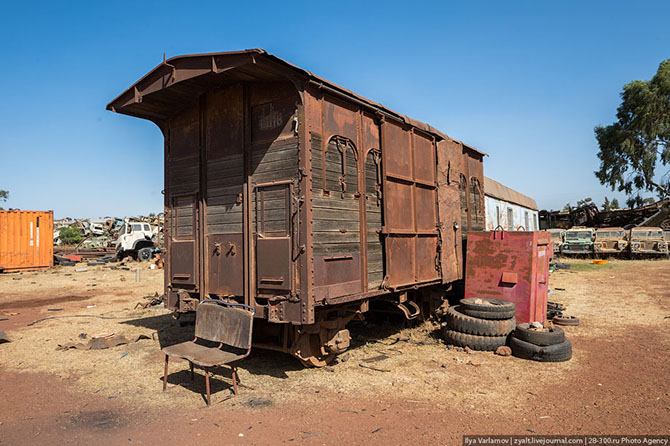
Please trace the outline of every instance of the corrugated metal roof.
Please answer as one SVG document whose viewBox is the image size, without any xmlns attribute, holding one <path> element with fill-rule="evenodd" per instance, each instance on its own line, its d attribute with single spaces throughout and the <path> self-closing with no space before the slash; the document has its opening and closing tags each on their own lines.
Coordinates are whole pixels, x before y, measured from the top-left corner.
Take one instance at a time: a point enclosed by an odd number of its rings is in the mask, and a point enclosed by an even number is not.
<svg viewBox="0 0 670 446">
<path fill-rule="evenodd" d="M 485 176 L 484 179 L 484 189 L 485 195 L 525 207 L 534 210 L 538 210 L 535 200 L 512 189 L 496 181 Z"/>
<path fill-rule="evenodd" d="M 398 113 L 382 105 L 368 99 L 271 54 L 261 49 L 247 49 L 249 50 L 226 52 L 186 55 L 176 56 L 166 60 L 144 76 L 107 105 L 108 110 L 140 117 L 150 118 L 157 116 L 151 105 L 147 104 L 144 111 L 141 104 L 144 98 L 161 90 L 168 89 L 177 83 L 212 74 L 218 74 L 241 67 L 241 63 L 237 59 L 226 68 L 222 57 L 231 60 L 236 57 L 245 56 L 250 56 L 249 64 L 255 64 L 258 57 L 264 57 L 288 68 L 318 87 L 326 87 L 334 93 L 367 106 L 372 109 L 400 120 L 412 126 L 437 136 L 443 139 L 453 139 L 430 125 Z M 194 66 L 189 66 L 189 61 L 195 61 L 203 58 L 211 66 L 211 70 L 194 69 Z M 157 89 L 149 83 L 160 76 L 160 71 L 165 71 L 171 75 L 163 76 L 162 86 Z M 487 154 L 470 146 L 466 147 L 484 156 Z M 177 71 L 181 72 L 178 77 Z"/>
</svg>

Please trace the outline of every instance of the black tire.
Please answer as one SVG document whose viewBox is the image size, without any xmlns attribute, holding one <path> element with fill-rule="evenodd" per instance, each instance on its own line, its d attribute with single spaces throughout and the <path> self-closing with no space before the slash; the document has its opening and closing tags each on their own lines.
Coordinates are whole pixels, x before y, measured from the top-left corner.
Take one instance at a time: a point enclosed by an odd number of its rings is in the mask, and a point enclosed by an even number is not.
<svg viewBox="0 0 670 446">
<path fill-rule="evenodd" d="M 552 320 L 555 324 L 565 326 L 579 326 L 580 322 L 579 318 L 572 316 L 557 315 L 552 318 Z"/>
<path fill-rule="evenodd" d="M 572 356 L 572 348 L 570 340 L 568 339 L 561 343 L 548 346 L 539 346 L 519 339 L 514 336 L 510 336 L 510 345 L 513 355 L 520 358 L 542 362 L 562 362 L 570 360 Z"/>
<path fill-rule="evenodd" d="M 484 351 L 495 351 L 498 347 L 506 345 L 507 336 L 480 336 L 462 333 L 453 330 L 445 329 L 443 332 L 444 339 L 447 344 L 462 347 L 468 347 L 473 350 Z"/>
<path fill-rule="evenodd" d="M 137 253 L 137 261 L 147 261 L 151 259 L 152 257 L 153 252 L 153 248 L 145 247 L 146 248 L 141 248 Z"/>
<path fill-rule="evenodd" d="M 505 336 L 515 329 L 516 321 L 514 317 L 502 320 L 489 320 L 472 317 L 464 314 L 460 311 L 460 306 L 449 307 L 446 316 L 446 320 L 448 328 L 462 333 L 484 336 Z"/>
<path fill-rule="evenodd" d="M 506 300 L 493 298 L 466 298 L 459 300 L 464 312 L 470 311 L 494 313 L 502 313 L 516 310 L 515 309 L 515 303 Z M 475 303 L 476 300 L 480 300 L 485 303 Z"/>
<path fill-rule="evenodd" d="M 509 319 L 515 316 L 515 311 L 513 310 L 501 312 L 478 311 L 464 308 L 462 305 L 460 311 L 465 314 L 474 318 L 489 320 L 500 320 Z"/>
<path fill-rule="evenodd" d="M 517 339 L 539 346 L 547 346 L 559 344 L 565 341 L 565 332 L 559 327 L 555 326 L 550 330 L 545 331 L 532 329 L 528 323 L 523 323 L 516 326 L 513 336 Z"/>
</svg>

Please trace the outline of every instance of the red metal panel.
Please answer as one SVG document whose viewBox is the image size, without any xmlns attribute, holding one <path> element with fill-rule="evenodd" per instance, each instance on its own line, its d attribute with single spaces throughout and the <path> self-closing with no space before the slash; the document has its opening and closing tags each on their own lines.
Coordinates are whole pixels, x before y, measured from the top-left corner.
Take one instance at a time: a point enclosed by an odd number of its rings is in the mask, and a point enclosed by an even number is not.
<svg viewBox="0 0 670 446">
<path fill-rule="evenodd" d="M 514 302 L 516 306 L 516 315 L 517 323 L 537 321 L 544 322 L 546 317 L 548 286 L 548 265 L 551 247 L 549 232 L 478 232 L 472 231 L 468 233 L 466 267 L 465 297 L 481 297 L 498 298 Z"/>
</svg>

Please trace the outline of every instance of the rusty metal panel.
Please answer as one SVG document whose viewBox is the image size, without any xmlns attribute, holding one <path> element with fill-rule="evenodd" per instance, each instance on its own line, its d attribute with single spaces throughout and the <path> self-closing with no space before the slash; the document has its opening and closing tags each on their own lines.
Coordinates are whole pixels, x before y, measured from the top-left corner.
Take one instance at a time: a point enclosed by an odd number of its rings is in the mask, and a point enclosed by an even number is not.
<svg viewBox="0 0 670 446">
<path fill-rule="evenodd" d="M 256 238 L 257 276 L 257 287 L 261 293 L 265 290 L 287 291 L 291 290 L 291 281 L 292 277 L 291 272 L 291 241 L 289 237 L 279 237 L 275 238 Z"/>
<path fill-rule="evenodd" d="M 386 229 L 391 233 L 413 233 L 415 228 L 413 204 L 413 185 L 405 183 L 390 180 L 386 182 L 385 186 L 384 204 L 387 211 L 384 216 Z"/>
<path fill-rule="evenodd" d="M 392 237 L 387 237 L 386 242 L 386 248 L 387 254 L 386 258 L 387 264 L 387 274 L 389 278 L 389 286 L 394 286 L 405 285 L 414 283 L 415 279 L 414 271 L 415 267 L 415 245 L 413 236 L 396 235 Z"/>
<path fill-rule="evenodd" d="M 26 270 L 48 268 L 53 265 L 53 211 L 24 211 L 16 210 L 8 211 L 0 210 L 0 272 L 22 271 Z"/>
<path fill-rule="evenodd" d="M 243 245 L 243 234 L 232 234 L 230 235 L 212 235 L 208 236 L 207 251 L 207 293 L 221 296 L 244 296 L 243 270 L 244 266 Z"/>
<path fill-rule="evenodd" d="M 382 127 L 383 135 L 382 139 L 383 143 L 383 150 L 382 150 L 385 174 L 386 176 L 412 181 L 412 168 L 411 163 L 412 157 L 411 153 L 410 138 L 411 134 L 400 125 L 390 121 L 384 121 Z"/>
<path fill-rule="evenodd" d="M 462 158 L 462 149 L 460 143 L 452 140 L 446 140 L 437 143 L 437 159 L 438 207 L 440 226 L 440 237 L 442 241 L 442 246 L 440 252 L 440 263 L 443 283 L 448 283 L 463 278 L 464 268 L 462 261 L 461 216 L 460 193 L 459 189 Z"/>
<path fill-rule="evenodd" d="M 416 231 L 419 233 L 423 233 L 430 232 L 436 235 L 437 226 L 436 211 L 436 190 L 433 188 L 429 188 L 421 186 L 416 186 L 414 189 L 416 211 Z"/>
<path fill-rule="evenodd" d="M 170 285 L 175 288 L 182 286 L 192 287 L 196 285 L 197 281 L 197 276 L 195 252 L 195 245 L 194 241 L 175 241 L 173 240 L 170 245 L 169 257 L 171 266 L 171 272 Z"/>
<path fill-rule="evenodd" d="M 358 140 L 356 124 L 356 114 L 355 109 L 345 102 L 341 101 L 329 96 L 325 96 L 323 104 L 323 123 L 325 132 L 323 136 L 325 140 L 330 140 L 331 137 L 337 135 L 348 139 L 355 142 Z"/>
<path fill-rule="evenodd" d="M 430 281 L 439 278 L 438 262 L 436 257 L 438 237 L 430 236 L 420 236 L 415 237 L 416 250 L 415 248 L 416 258 L 416 265 L 415 282 L 421 282 Z"/>
<path fill-rule="evenodd" d="M 435 182 L 435 148 L 432 140 L 422 135 L 415 133 L 412 134 L 413 142 L 413 179 L 417 182 L 423 183 L 427 185 L 434 186 Z"/>
<path fill-rule="evenodd" d="M 338 297 L 362 292 L 362 286 L 360 264 L 360 253 L 327 255 L 314 255 L 314 276 L 315 284 L 314 291 L 316 300 L 326 300 Z"/>
<path fill-rule="evenodd" d="M 195 194 L 171 198 L 171 205 L 168 214 L 168 248 L 170 263 L 170 272 L 169 285 L 176 287 L 185 286 L 190 288 L 195 287 L 199 284 L 199 271 L 198 246 L 196 242 L 198 240 L 197 215 L 198 208 Z"/>
<path fill-rule="evenodd" d="M 548 291 L 548 266 L 552 251 L 549 232 L 532 232 L 528 231 L 510 232 L 497 231 L 491 232 L 480 232 L 472 231 L 468 233 L 465 287 L 465 297 L 479 297 L 498 298 L 514 302 L 516 306 L 516 318 L 519 323 L 536 321 L 544 322 L 546 318 Z"/>
</svg>

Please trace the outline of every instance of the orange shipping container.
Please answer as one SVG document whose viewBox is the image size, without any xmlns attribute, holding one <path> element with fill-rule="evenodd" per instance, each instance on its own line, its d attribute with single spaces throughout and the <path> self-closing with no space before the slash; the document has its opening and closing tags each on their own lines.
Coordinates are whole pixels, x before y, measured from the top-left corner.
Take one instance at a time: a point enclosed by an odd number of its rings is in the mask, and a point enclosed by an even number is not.
<svg viewBox="0 0 670 446">
<path fill-rule="evenodd" d="M 11 210 L 9 211 L 0 211 L 0 272 L 8 272 L 40 269 L 52 267 L 53 262 L 53 211 L 29 211 Z"/>
</svg>

